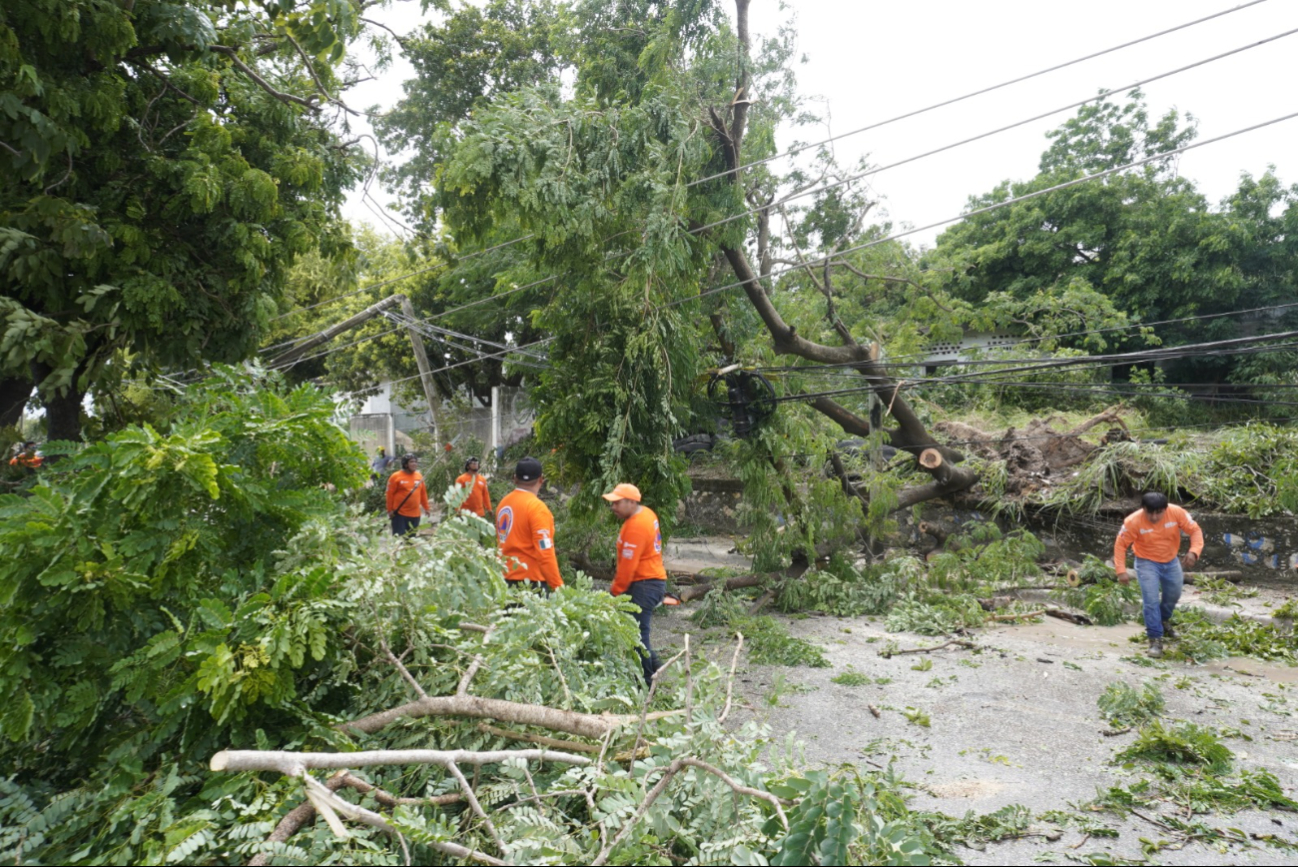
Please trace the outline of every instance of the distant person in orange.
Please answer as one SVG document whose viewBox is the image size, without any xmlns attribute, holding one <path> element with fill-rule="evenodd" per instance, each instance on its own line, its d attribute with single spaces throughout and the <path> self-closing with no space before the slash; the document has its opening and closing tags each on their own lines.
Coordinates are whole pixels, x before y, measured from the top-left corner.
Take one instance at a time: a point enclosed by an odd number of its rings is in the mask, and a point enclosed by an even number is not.
<svg viewBox="0 0 1298 867">
<path fill-rule="evenodd" d="M 1148 656 L 1157 658 L 1163 655 L 1163 639 L 1175 640 L 1177 636 L 1172 626 L 1173 612 L 1182 592 L 1184 581 L 1182 567 L 1191 568 L 1196 565 L 1204 546 L 1203 531 L 1184 508 L 1170 504 L 1164 493 L 1148 492 L 1142 496 L 1142 508 L 1126 517 L 1114 543 L 1113 559 L 1118 581 L 1123 584 L 1130 583 L 1126 562 L 1127 548 L 1133 548 L 1136 574 L 1141 594 L 1144 620 L 1149 643 Z M 1189 552 L 1181 558 L 1177 558 L 1183 533 L 1190 537 Z"/>
<path fill-rule="evenodd" d="M 456 479 L 457 486 L 467 489 L 468 495 L 459 507 L 460 510 L 470 512 L 482 518 L 492 510 L 492 506 L 486 478 L 478 473 L 480 464 L 478 457 L 470 457 L 465 464 L 465 472 Z"/>
<path fill-rule="evenodd" d="M 624 483 L 616 486 L 612 492 L 602 495 L 622 525 L 616 541 L 616 574 L 609 592 L 616 597 L 626 592 L 640 609 L 636 617 L 640 627 L 642 649 L 641 660 L 646 684 L 651 684 L 653 675 L 659 669 L 659 662 L 651 643 L 651 623 L 653 611 L 664 600 L 667 574 L 662 559 L 662 538 L 657 514 L 641 503 L 641 493 L 636 486 Z"/>
<path fill-rule="evenodd" d="M 514 479 L 516 488 L 501 499 L 496 508 L 496 527 L 500 553 L 506 564 L 505 578 L 511 588 L 540 590 L 548 593 L 563 586 L 555 550 L 555 527 L 552 513 L 538 495 L 544 480 L 541 463 L 535 458 L 525 457 L 517 463 Z"/>
<path fill-rule="evenodd" d="M 33 472 L 43 466 L 43 457 L 37 449 L 35 442 L 28 441 L 23 443 L 21 450 L 8 462 L 11 467 L 21 467 Z"/>
<path fill-rule="evenodd" d="M 416 456 L 409 454 L 403 456 L 400 463 L 401 469 L 391 475 L 388 480 L 386 492 L 386 506 L 394 535 L 401 536 L 414 533 L 420 524 L 421 516 L 429 513 L 429 502 L 423 476 L 418 470 L 418 460 Z"/>
</svg>

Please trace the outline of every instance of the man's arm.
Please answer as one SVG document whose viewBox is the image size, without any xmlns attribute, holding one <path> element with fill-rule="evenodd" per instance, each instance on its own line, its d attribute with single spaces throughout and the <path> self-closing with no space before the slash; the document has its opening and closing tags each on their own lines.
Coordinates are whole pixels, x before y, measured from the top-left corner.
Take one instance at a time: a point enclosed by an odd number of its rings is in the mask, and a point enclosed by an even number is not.
<svg viewBox="0 0 1298 867">
<path fill-rule="evenodd" d="M 538 551 L 538 559 L 541 575 L 552 590 L 556 590 L 563 585 L 554 544 L 555 527 L 553 517 L 548 508 L 543 506 L 534 513 L 533 539 Z"/>
<path fill-rule="evenodd" d="M 1187 512 L 1181 509 L 1178 522 L 1180 529 L 1190 537 L 1190 550 L 1182 560 L 1182 565 L 1187 568 L 1196 565 L 1202 552 L 1205 542 L 1202 529 Z"/>
<path fill-rule="evenodd" d="M 1132 541 L 1125 522 L 1115 540 L 1113 554 L 1114 566 L 1119 582 L 1125 584 L 1129 582 L 1126 565 L 1127 551 Z"/>
</svg>

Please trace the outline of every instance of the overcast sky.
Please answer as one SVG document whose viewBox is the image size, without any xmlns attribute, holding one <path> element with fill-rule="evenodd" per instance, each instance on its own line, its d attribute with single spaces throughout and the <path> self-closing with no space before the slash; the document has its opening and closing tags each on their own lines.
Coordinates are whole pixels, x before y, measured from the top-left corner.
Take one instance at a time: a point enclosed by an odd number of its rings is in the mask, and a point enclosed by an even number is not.
<svg viewBox="0 0 1298 867">
<path fill-rule="evenodd" d="M 782 9 L 775 0 L 752 0 L 752 29 L 770 34 L 792 16 L 806 64 L 797 68 L 801 92 L 817 99 L 835 135 L 1126 42 L 1237 5 L 1219 0 L 1104 0 L 1068 4 L 1038 0 L 911 0 L 901 3 L 866 0 L 801 0 Z M 1100 88 L 1111 89 L 1298 28 L 1298 1 L 1270 0 L 1194 27 L 914 118 L 846 138 L 835 145 L 840 162 L 849 164 L 865 154 L 874 165 L 885 165 L 1094 95 Z M 920 226 L 958 216 L 970 195 L 983 193 L 1002 180 L 1031 178 L 1046 144 L 1044 134 L 1075 113 L 1072 109 L 973 144 L 874 175 L 869 182 L 896 225 Z M 1173 107 L 1196 116 L 1202 140 L 1298 111 L 1298 38 L 1297 34 L 1143 87 L 1153 116 Z M 1242 171 L 1258 175 L 1273 164 L 1284 183 L 1298 183 L 1298 118 L 1183 154 L 1179 167 L 1214 203 L 1232 192 Z M 410 66 L 398 62 L 378 81 L 362 85 L 347 97 L 353 105 L 392 105 L 399 97 Z M 400 33 L 412 30 L 420 20 L 417 2 L 403 2 L 383 11 L 382 19 Z M 381 227 L 380 219 L 353 194 L 344 211 L 349 218 Z M 912 240 L 931 245 L 940 228 L 917 233 Z M 382 203 L 390 200 L 376 185 L 370 193 Z M 805 127 L 796 134 L 801 141 L 812 137 Z"/>
</svg>

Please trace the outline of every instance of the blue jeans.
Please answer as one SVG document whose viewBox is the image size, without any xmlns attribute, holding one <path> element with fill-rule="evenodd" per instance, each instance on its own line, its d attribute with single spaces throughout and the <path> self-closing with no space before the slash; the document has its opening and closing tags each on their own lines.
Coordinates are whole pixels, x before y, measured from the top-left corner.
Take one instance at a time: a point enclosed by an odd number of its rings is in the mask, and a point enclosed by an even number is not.
<svg viewBox="0 0 1298 867">
<path fill-rule="evenodd" d="M 1182 594 L 1184 580 L 1180 561 L 1176 557 L 1165 563 L 1135 557 L 1135 569 L 1142 599 L 1143 614 L 1147 634 L 1150 639 L 1161 639 L 1163 635 L 1163 624 L 1170 622 L 1176 605 Z"/>
<path fill-rule="evenodd" d="M 665 580 L 657 579 L 634 581 L 630 584 L 627 592 L 633 602 L 640 608 L 640 612 L 635 615 L 640 627 L 642 649 L 641 659 L 644 676 L 647 685 L 651 683 L 653 675 L 659 667 L 659 661 L 652 648 L 651 639 L 651 623 L 653 611 L 662 601 L 665 595 Z"/>
<path fill-rule="evenodd" d="M 395 536 L 403 536 L 414 533 L 420 525 L 421 518 L 404 516 L 399 513 L 393 513 L 391 520 L 392 531 Z"/>
</svg>

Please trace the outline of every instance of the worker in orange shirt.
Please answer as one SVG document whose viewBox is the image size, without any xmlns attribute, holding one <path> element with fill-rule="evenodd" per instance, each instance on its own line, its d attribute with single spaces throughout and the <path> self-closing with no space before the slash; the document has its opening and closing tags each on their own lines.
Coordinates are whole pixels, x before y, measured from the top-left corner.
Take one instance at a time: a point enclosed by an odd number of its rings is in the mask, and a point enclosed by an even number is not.
<svg viewBox="0 0 1298 867">
<path fill-rule="evenodd" d="M 1177 637 L 1171 623 L 1175 607 L 1181 595 L 1184 581 L 1182 567 L 1191 568 L 1196 565 L 1204 546 L 1204 536 L 1201 528 L 1183 508 L 1170 504 L 1163 493 L 1149 492 L 1142 495 L 1142 508 L 1127 516 L 1115 540 L 1113 558 L 1118 581 L 1124 585 L 1130 582 L 1125 561 L 1128 547 L 1134 550 L 1136 575 L 1141 593 L 1144 619 L 1149 645 L 1148 656 L 1157 658 L 1163 655 L 1163 639 L 1173 640 Z M 1183 533 L 1190 537 L 1190 551 L 1182 558 L 1177 558 Z"/>
<path fill-rule="evenodd" d="M 418 458 L 414 455 L 408 454 L 403 456 L 400 463 L 401 469 L 389 476 L 386 492 L 386 506 L 394 535 L 401 536 L 414 533 L 420 524 L 421 516 L 429 513 L 429 502 L 423 476 L 418 470 Z"/>
<path fill-rule="evenodd" d="M 641 503 L 641 493 L 636 486 L 622 482 L 603 497 L 622 524 L 616 543 L 616 574 L 609 592 L 616 597 L 626 592 L 640 609 L 636 617 L 640 627 L 642 648 L 641 659 L 646 684 L 651 685 L 653 676 L 660 666 L 651 644 L 651 623 L 653 611 L 664 600 L 667 576 L 662 557 L 662 538 L 657 514 Z"/>
<path fill-rule="evenodd" d="M 511 588 L 540 590 L 549 593 L 563 586 L 554 545 L 555 527 L 552 513 L 537 495 L 544 481 L 541 463 L 535 458 L 525 457 L 517 463 L 514 479 L 516 488 L 501 499 L 496 508 L 496 527 L 500 554 L 506 565 L 505 578 Z"/>
<path fill-rule="evenodd" d="M 489 492 L 486 478 L 479 474 L 480 463 L 478 457 L 470 457 L 465 464 L 465 473 L 456 478 L 456 484 L 468 491 L 467 498 L 459 505 L 459 510 L 470 512 L 481 518 L 485 518 L 486 514 L 492 510 Z"/>
<path fill-rule="evenodd" d="M 36 447 L 36 443 L 29 441 L 23 443 L 22 448 L 9 462 L 9 466 L 26 468 L 30 473 L 41 467 L 43 463 L 43 457 Z"/>
</svg>

